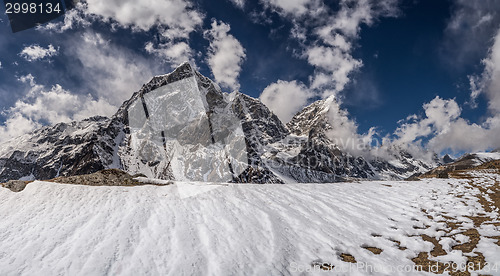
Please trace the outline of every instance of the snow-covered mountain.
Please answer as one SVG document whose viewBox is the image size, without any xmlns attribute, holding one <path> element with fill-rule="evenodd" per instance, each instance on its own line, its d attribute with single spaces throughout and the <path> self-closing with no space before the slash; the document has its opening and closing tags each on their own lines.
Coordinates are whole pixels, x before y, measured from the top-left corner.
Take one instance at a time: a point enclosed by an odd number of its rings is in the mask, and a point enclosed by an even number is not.
<svg viewBox="0 0 500 276">
<path fill-rule="evenodd" d="M 279 149 L 277 155 L 269 159 L 278 158 L 283 155 L 287 157 L 287 166 L 277 166 L 277 170 L 301 182 L 327 182 L 338 181 L 344 178 L 387 179 L 396 179 L 405 178 L 422 171 L 426 171 L 433 167 L 438 161 L 428 162 L 414 158 L 411 154 L 404 150 L 395 146 L 384 148 L 384 155 L 373 155 L 368 148 L 359 151 L 357 155 L 341 148 L 331 136 L 336 130 L 332 123 L 337 119 L 335 113 L 339 109 L 332 109 L 332 105 L 336 104 L 334 97 L 317 101 L 306 107 L 294 116 L 287 126 L 291 133 L 287 138 L 285 143 L 275 143 L 275 147 Z M 352 140 L 348 146 L 355 147 L 361 146 Z"/>
<path fill-rule="evenodd" d="M 376 179 L 399 179 L 427 171 L 437 164 L 417 160 L 407 152 L 395 147 L 390 148 L 383 158 L 368 158 L 364 155 L 357 156 L 342 149 L 327 134 L 336 131 L 329 111 L 333 98 L 317 101 L 306 107 L 285 126 L 261 101 L 240 93 L 223 93 L 218 85 L 198 72 L 188 63 L 184 63 L 171 73 L 155 77 L 122 105 L 112 118 L 96 117 L 77 122 L 45 127 L 7 142 L 0 145 L 0 182 L 15 179 L 49 179 L 55 177 L 91 173 L 108 168 L 119 168 L 132 174 L 141 173 L 151 178 L 191 181 L 273 183 L 306 182 L 330 182 L 353 178 Z"/>
<path fill-rule="evenodd" d="M 421 175 L 421 177 L 448 177 L 448 174 L 452 172 L 457 171 L 465 170 L 474 168 L 495 160 L 500 160 L 500 152 L 496 151 L 491 152 L 481 152 L 469 154 L 465 154 L 461 157 L 457 159 L 439 166 Z"/>
<path fill-rule="evenodd" d="M 117 146 L 121 137 L 121 125 L 114 125 L 116 122 L 104 117 L 93 117 L 79 122 L 65 123 L 44 127 L 33 132 L 16 138 L 0 145 L 0 182 L 15 179 L 29 180 L 40 179 L 50 179 L 62 175 L 77 175 L 109 168 L 120 168 L 120 162 L 117 155 Z"/>
</svg>

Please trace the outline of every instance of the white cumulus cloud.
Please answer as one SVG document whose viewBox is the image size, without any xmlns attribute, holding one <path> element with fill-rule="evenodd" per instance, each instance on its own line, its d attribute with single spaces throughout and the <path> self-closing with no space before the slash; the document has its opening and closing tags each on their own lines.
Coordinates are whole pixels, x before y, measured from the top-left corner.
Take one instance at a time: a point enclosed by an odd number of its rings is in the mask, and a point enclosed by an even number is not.
<svg viewBox="0 0 500 276">
<path fill-rule="evenodd" d="M 154 29 L 158 34 L 155 38 L 145 43 L 145 49 L 146 51 L 159 57 L 173 68 L 180 63 L 186 61 L 193 61 L 194 50 L 189 46 L 189 37 L 191 33 L 201 28 L 203 22 L 204 14 L 198 10 L 196 8 L 192 1 L 186 0 L 150 0 L 146 1 L 126 0 L 110 0 L 106 1 L 96 0 L 87 0 L 78 4 L 77 7 L 66 14 L 63 22 L 50 23 L 43 27 L 38 27 L 38 29 L 58 32 L 62 32 L 79 26 L 84 27 L 96 21 L 110 23 L 113 28 L 129 28 L 134 31 L 139 32 L 146 32 Z"/>
<path fill-rule="evenodd" d="M 30 88 L 29 93 L 23 98 L 19 100 L 6 112 L 7 118 L 4 124 L 0 126 L 0 142 L 2 142 L 34 130 L 46 124 L 54 124 L 62 122 L 69 122 L 75 120 L 79 120 L 98 115 L 109 116 L 116 112 L 116 107 L 101 98 L 96 99 L 89 95 L 76 95 L 64 89 L 58 84 L 48 88 L 42 85 L 37 84 L 33 75 L 27 75 L 18 79 L 22 82 L 27 84 Z"/>
<path fill-rule="evenodd" d="M 202 21 L 203 15 L 194 9 L 191 1 L 177 0 L 150 0 L 146 1 L 126 0 L 109 0 L 105 1 L 99 0 L 86 0 L 87 7 L 86 11 L 91 14 L 100 16 L 105 20 L 113 20 L 124 26 L 140 29 L 146 31 L 157 25 L 163 25 L 178 32 L 178 36 L 187 37 Z"/>
<path fill-rule="evenodd" d="M 342 91 L 347 83 L 350 81 L 349 74 L 362 66 L 362 61 L 353 58 L 349 53 L 344 51 L 340 48 L 319 46 L 314 46 L 306 50 L 306 54 L 308 58 L 309 63 L 319 69 L 320 69 L 314 79 L 312 87 L 314 89 L 321 89 L 332 85 L 335 93 Z M 325 98 L 330 95 L 323 93 Z"/>
<path fill-rule="evenodd" d="M 299 111 L 306 105 L 308 101 L 313 95 L 305 85 L 296 81 L 284 81 L 280 80 L 275 83 L 269 85 L 264 90 L 260 96 L 260 100 L 275 114 L 276 114 L 281 121 L 286 123 Z"/>
<path fill-rule="evenodd" d="M 409 117 L 410 122 L 404 122 L 394 133 L 399 137 L 393 142 L 403 147 L 414 144 L 424 146 L 433 151 L 439 153 L 445 150 L 450 150 L 457 153 L 462 151 L 471 152 L 484 151 L 500 147 L 500 140 L 496 137 L 500 137 L 500 115 L 497 114 L 489 118 L 480 124 L 472 123 L 461 117 L 461 109 L 458 104 L 454 99 L 444 99 L 437 97 L 431 101 L 423 105 L 425 116 L 421 117 L 414 115 Z M 429 141 L 423 143 L 424 138 Z"/>
<path fill-rule="evenodd" d="M 190 61 L 194 65 L 193 56 L 193 52 L 189 44 L 183 41 L 177 42 L 168 41 L 168 42 L 157 44 L 156 45 L 152 42 L 148 42 L 145 46 L 145 50 L 149 53 L 154 54 L 158 56 L 171 65 L 171 67 L 175 67 L 180 64 L 186 61 Z"/>
<path fill-rule="evenodd" d="M 87 0 L 85 13 L 99 17 L 104 21 L 116 22 L 122 27 L 129 27 L 135 30 L 148 31 L 156 26 L 159 32 L 159 40 L 147 42 L 145 47 L 148 52 L 155 54 L 162 58 L 173 67 L 186 60 L 192 60 L 193 52 L 188 42 L 190 34 L 202 25 L 204 15 L 196 9 L 191 1 L 181 0 L 150 0 L 146 1 L 126 0 L 110 0 L 106 1 L 96 0 Z"/>
<path fill-rule="evenodd" d="M 336 95 L 343 91 L 346 86 L 351 80 L 352 74 L 363 66 L 363 61 L 352 56 L 355 43 L 358 39 L 362 25 L 371 26 L 379 17 L 399 16 L 398 0 L 344 0 L 339 2 L 339 10 L 331 9 L 322 0 L 262 0 L 271 10 L 275 11 L 293 24 L 290 37 L 298 41 L 302 48 L 302 55 L 316 70 L 310 78 L 310 90 L 315 91 L 319 96 L 326 98 L 332 95 Z"/>
<path fill-rule="evenodd" d="M 214 20 L 212 22 L 210 30 L 205 31 L 205 36 L 210 42 L 207 61 L 216 80 L 221 86 L 229 88 L 233 90 L 238 90 L 240 86 L 238 80 L 239 75 L 241 71 L 241 66 L 246 56 L 245 50 L 241 44 L 233 35 L 229 34 L 230 26 L 222 22 L 218 22 Z"/>
</svg>

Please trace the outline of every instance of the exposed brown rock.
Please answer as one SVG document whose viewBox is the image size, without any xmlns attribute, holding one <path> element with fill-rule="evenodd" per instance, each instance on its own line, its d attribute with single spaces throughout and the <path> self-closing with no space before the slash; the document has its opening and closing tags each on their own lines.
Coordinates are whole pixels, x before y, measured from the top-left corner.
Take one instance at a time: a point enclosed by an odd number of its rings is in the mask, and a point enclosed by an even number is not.
<svg viewBox="0 0 500 276">
<path fill-rule="evenodd" d="M 33 181 L 31 181 L 12 180 L 9 181 L 5 183 L 1 183 L 0 185 L 5 188 L 9 189 L 14 192 L 19 192 L 25 189 L 25 188 L 28 184 L 32 182 Z"/>
<path fill-rule="evenodd" d="M 340 253 L 340 258 L 343 260 L 341 261 L 353 263 L 357 263 L 357 262 L 354 256 L 351 255 L 346 253 L 342 253 L 341 255 Z"/>
<path fill-rule="evenodd" d="M 382 253 L 383 251 L 382 249 L 374 247 L 366 246 L 363 247 L 363 248 L 373 253 L 374 254 L 378 255 Z"/>
</svg>

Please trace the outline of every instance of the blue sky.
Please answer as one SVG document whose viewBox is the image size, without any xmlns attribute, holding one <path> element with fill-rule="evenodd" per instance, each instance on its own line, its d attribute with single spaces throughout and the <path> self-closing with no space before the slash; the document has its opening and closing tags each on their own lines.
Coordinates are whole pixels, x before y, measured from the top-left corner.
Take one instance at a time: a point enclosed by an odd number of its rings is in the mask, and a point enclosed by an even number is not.
<svg viewBox="0 0 500 276">
<path fill-rule="evenodd" d="M 388 143 L 427 148 L 440 153 L 488 150 L 500 147 L 499 81 L 496 74 L 500 64 L 500 41 L 496 44 L 500 23 L 500 4 L 493 1 L 424 1 L 384 0 L 379 1 L 287 0 L 225 0 L 209 1 L 155 0 L 148 6 L 140 1 L 88 0 L 64 16 L 38 28 L 12 34 L 3 7 L 0 25 L 0 142 L 44 125 L 81 119 L 93 115 L 109 115 L 154 75 L 170 72 L 180 62 L 188 60 L 195 64 L 201 73 L 212 78 L 228 92 L 237 90 L 262 100 L 285 122 L 305 105 L 319 99 L 334 96 L 340 105 L 338 122 L 345 120 L 350 137 L 383 139 Z"/>
</svg>

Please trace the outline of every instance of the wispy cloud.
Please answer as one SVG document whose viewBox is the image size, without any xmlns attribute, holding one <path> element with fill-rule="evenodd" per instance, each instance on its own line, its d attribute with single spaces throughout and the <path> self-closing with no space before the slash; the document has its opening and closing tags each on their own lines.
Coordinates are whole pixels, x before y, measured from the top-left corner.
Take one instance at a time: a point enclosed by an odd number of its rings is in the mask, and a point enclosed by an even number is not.
<svg viewBox="0 0 500 276">
<path fill-rule="evenodd" d="M 275 11 L 284 15 L 289 15 L 294 17 L 298 17 L 303 15 L 308 12 L 308 7 L 313 5 L 319 3 L 319 1 L 313 0 L 261 0 L 262 3 Z"/>
<path fill-rule="evenodd" d="M 444 31 L 445 38 L 443 42 L 442 56 L 451 68 L 462 70 L 467 64 L 475 63 L 485 55 L 491 42 L 491 38 L 495 36 L 500 22 L 500 6 L 496 0 L 471 1 L 465 0 L 453 0 L 452 5 L 451 16 Z"/>
<path fill-rule="evenodd" d="M 488 55 L 482 62 L 484 66 L 483 72 L 479 75 L 473 75 L 469 76 L 471 88 L 471 99 L 473 103 L 482 93 L 488 98 L 488 106 L 491 112 L 500 112 L 500 93 L 497 92 L 500 91 L 500 28 L 493 40 L 494 42 L 489 50 Z"/>
<path fill-rule="evenodd" d="M 228 0 L 232 3 L 239 8 L 242 8 L 240 9 L 244 8 L 245 4 L 245 0 Z"/>
<path fill-rule="evenodd" d="M 310 76 L 310 82 L 308 86 L 297 84 L 301 89 L 303 97 L 295 97 L 298 104 L 290 104 L 295 110 L 287 110 L 287 114 L 297 112 L 310 100 L 315 97 L 326 98 L 330 96 L 336 96 L 336 100 L 341 105 L 339 95 L 351 80 L 352 74 L 363 66 L 362 60 L 353 57 L 352 53 L 359 36 L 362 24 L 370 26 L 380 17 L 395 16 L 399 15 L 398 1 L 394 0 L 376 1 L 363 0 L 359 1 L 341 1 L 339 10 L 332 10 L 320 0 L 295 0 L 291 1 L 273 0 L 262 0 L 265 6 L 282 16 L 285 20 L 289 20 L 293 25 L 289 37 L 300 44 L 299 57 L 307 60 L 309 64 L 315 68 L 314 74 Z M 273 84 L 269 85 L 266 94 L 261 94 L 261 99 L 269 102 L 269 91 L 282 91 L 276 87 L 281 87 L 285 83 L 281 80 Z M 273 100 L 277 102 L 287 102 L 291 101 L 284 89 L 281 93 L 273 93 Z M 274 111 L 281 114 L 280 106 L 275 104 Z M 286 119 L 290 116 L 282 116 Z"/>
<path fill-rule="evenodd" d="M 203 22 L 204 14 L 196 9 L 192 1 L 176 0 L 156 0 L 146 1 L 124 0 L 112 0 L 108 1 L 94 0 L 88 0 L 77 5 L 77 7 L 66 14 L 63 22 L 55 23 L 50 23 L 43 27 L 39 27 L 39 30 L 62 32 L 81 26 L 87 26 L 96 21 L 110 24 L 114 28 L 120 28 L 129 29 L 135 32 L 145 32 L 153 30 L 157 32 L 158 36 L 145 43 L 144 46 L 146 51 L 159 57 L 173 68 L 180 63 L 187 60 L 194 62 L 193 55 L 194 51 L 189 44 L 189 37 L 191 33 L 201 28 Z"/>
<path fill-rule="evenodd" d="M 145 58 L 135 52 L 114 43 L 99 33 L 88 31 L 76 37 L 66 44 L 67 52 L 68 66 L 72 72 L 78 72 L 78 78 L 85 84 L 88 91 L 92 91 L 94 95 L 101 97 L 118 107 L 145 83 L 151 79 L 151 77 L 158 73 L 160 64 L 155 64 L 154 61 Z"/>
<path fill-rule="evenodd" d="M 193 51 L 187 42 L 191 33 L 201 26 L 204 15 L 195 9 L 191 1 L 177 0 L 150 0 L 152 1 L 120 0 L 103 1 L 99 0 L 87 0 L 87 13 L 99 17 L 104 21 L 110 20 L 117 23 L 122 27 L 129 27 L 135 30 L 148 31 L 154 28 L 158 28 L 159 40 L 153 40 L 145 44 L 147 51 L 158 55 L 173 66 L 179 65 L 180 61 L 192 60 Z"/>
<path fill-rule="evenodd" d="M 43 60 L 43 59 L 52 57 L 57 55 L 59 49 L 57 49 L 51 44 L 49 44 L 47 48 L 42 47 L 38 45 L 34 44 L 23 48 L 19 55 L 28 61 L 32 62 L 33 61 Z"/>
</svg>

